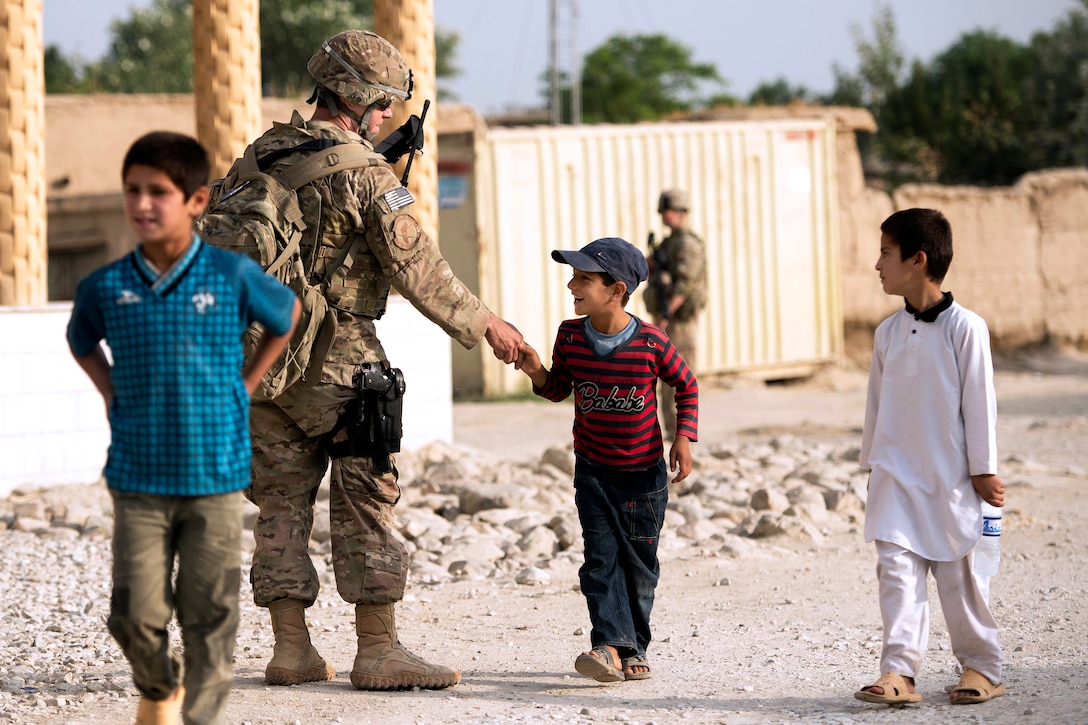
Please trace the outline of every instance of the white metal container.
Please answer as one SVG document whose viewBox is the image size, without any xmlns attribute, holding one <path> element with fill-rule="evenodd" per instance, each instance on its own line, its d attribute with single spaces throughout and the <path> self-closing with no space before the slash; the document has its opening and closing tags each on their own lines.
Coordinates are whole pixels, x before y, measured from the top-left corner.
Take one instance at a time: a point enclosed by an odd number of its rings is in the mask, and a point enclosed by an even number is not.
<svg viewBox="0 0 1088 725">
<path fill-rule="evenodd" d="M 709 303 L 701 319 L 701 339 L 695 369 L 702 378 L 745 372 L 767 378 L 796 377 L 839 358 L 843 346 L 836 223 L 834 123 L 830 118 L 763 121 L 700 122 L 488 129 L 478 125 L 471 133 L 447 134 L 440 139 L 440 235 L 443 251 L 466 282 L 479 280 L 479 295 L 495 313 L 515 324 L 547 362 L 558 323 L 575 314 L 566 285 L 571 269 L 550 259 L 552 249 L 576 249 L 601 236 L 619 236 L 644 249 L 650 230 L 660 239 L 667 233 L 656 211 L 659 192 L 669 188 L 684 188 L 691 196 L 690 228 L 708 244 Z M 454 387 L 458 393 L 498 397 L 527 391 L 529 384 L 525 375 L 497 361 L 485 345 L 468 353 L 453 349 Z M 633 296 L 630 311 L 646 318 L 640 290 Z"/>
</svg>

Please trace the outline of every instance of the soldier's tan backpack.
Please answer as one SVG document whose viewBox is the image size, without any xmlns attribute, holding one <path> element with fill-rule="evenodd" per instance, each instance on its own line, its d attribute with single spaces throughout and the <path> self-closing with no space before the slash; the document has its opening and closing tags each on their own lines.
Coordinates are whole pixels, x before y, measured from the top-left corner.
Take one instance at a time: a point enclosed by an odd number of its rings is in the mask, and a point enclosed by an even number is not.
<svg viewBox="0 0 1088 725">
<path fill-rule="evenodd" d="M 271 274 L 295 291 L 301 303 L 302 313 L 291 341 L 265 375 L 252 400 L 272 400 L 294 383 L 313 384 L 319 381 L 321 369 L 336 332 L 336 315 L 330 314 L 324 291 L 332 274 L 344 265 L 350 266 L 360 243 L 358 237 L 327 270 L 322 279 L 311 280 L 299 250 L 305 234 L 314 242 L 320 229 L 307 227 L 298 198 L 298 191 L 314 180 L 341 170 L 385 163 L 380 154 L 360 144 L 338 143 L 330 139 L 320 139 L 282 150 L 258 159 L 251 145 L 224 178 L 212 182 L 210 198 L 205 211 L 196 223 L 197 233 L 210 244 L 249 255 Z M 275 176 L 264 171 L 277 159 L 298 151 L 311 153 Z M 255 351 L 260 329 L 254 325 L 243 335 L 246 360 Z M 311 188 L 314 203 L 320 203 L 317 191 Z"/>
</svg>

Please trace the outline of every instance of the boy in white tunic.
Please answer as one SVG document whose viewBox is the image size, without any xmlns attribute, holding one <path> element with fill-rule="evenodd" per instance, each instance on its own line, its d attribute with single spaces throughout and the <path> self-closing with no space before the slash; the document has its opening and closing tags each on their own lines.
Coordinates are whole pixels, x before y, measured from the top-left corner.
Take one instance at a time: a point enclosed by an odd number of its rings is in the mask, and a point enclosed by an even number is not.
<svg viewBox="0 0 1088 725">
<path fill-rule="evenodd" d="M 909 208 L 891 215 L 881 226 L 880 255 L 876 265 L 885 293 L 905 297 L 905 307 L 882 322 L 875 334 L 860 462 L 870 471 L 865 528 L 865 541 L 876 541 L 880 607 L 884 630 L 879 680 L 855 693 L 857 700 L 895 705 L 922 700 L 913 683 L 928 645 L 929 619 L 926 575 L 933 573 L 954 653 L 964 672 L 950 696 L 952 704 L 980 703 L 1004 693 L 999 633 L 980 582 L 972 574 L 972 553 L 981 536 L 980 501 L 1004 506 L 1004 483 L 996 474 L 996 406 L 988 329 L 981 317 L 958 304 L 940 288 L 952 258 L 952 229 L 941 211 Z"/>
</svg>

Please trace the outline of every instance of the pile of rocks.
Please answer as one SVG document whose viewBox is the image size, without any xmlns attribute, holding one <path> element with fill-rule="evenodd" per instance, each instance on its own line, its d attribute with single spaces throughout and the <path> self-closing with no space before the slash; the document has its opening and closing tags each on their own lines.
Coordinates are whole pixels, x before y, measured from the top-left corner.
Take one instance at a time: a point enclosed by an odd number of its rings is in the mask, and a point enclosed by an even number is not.
<svg viewBox="0 0 1088 725">
<path fill-rule="evenodd" d="M 452 577 L 536 576 L 527 569 L 546 570 L 554 559 L 581 558 L 581 534 L 575 509 L 572 484 L 574 457 L 570 447 L 553 447 L 535 461 L 517 463 L 435 444 L 401 464 L 404 498 L 398 509 L 399 523 L 413 556 L 413 573 L 426 582 Z M 814 445 L 789 435 L 759 442 L 711 447 L 696 454 L 691 477 L 672 485 L 662 538 L 663 558 L 671 550 L 699 547 L 739 556 L 760 540 L 785 538 L 806 544 L 819 543 L 827 534 L 854 528 L 863 519 L 866 475 L 859 467 L 856 439 Z"/>
<path fill-rule="evenodd" d="M 0 541 L 6 554 L 0 564 L 0 628 L 0 722 L 27 722 L 51 712 L 62 716 L 77 703 L 135 696 L 126 661 L 104 627 L 109 606 L 111 506 L 104 484 L 16 492 L 0 503 Z M 397 458 L 404 495 L 397 508 L 399 528 L 412 555 L 411 583 L 426 585 L 466 579 L 510 580 L 526 586 L 547 585 L 554 570 L 568 572 L 581 561 L 581 539 L 572 486 L 574 458 L 570 447 L 553 447 L 536 459 L 518 463 L 476 450 L 437 443 Z M 865 475 L 858 466 L 857 436 L 820 443 L 786 435 L 730 445 L 697 445 L 692 475 L 672 488 L 661 543 L 662 559 L 697 549 L 723 556 L 745 556 L 764 546 L 778 548 L 785 541 L 809 547 L 831 533 L 856 528 L 864 516 Z M 321 489 L 312 542 L 315 563 L 331 585 L 327 487 Z M 244 547 L 252 548 L 252 536 L 245 536 Z M 249 506 L 249 526 L 257 510 Z"/>
<path fill-rule="evenodd" d="M 458 576 L 458 570 L 480 570 L 484 562 L 507 573 L 519 563 L 538 563 L 580 547 L 580 533 L 574 508 L 572 482 L 575 459 L 570 446 L 549 448 L 535 461 L 515 462 L 467 448 L 435 443 L 419 450 L 397 456 L 404 496 L 397 508 L 399 529 L 409 543 L 416 572 L 423 577 Z M 811 444 L 789 434 L 762 441 L 697 449 L 690 478 L 671 486 L 663 540 L 674 546 L 711 545 L 739 537 L 758 539 L 782 535 L 817 542 L 829 532 L 856 525 L 863 516 L 866 475 L 859 467 L 856 440 Z M 103 484 L 15 492 L 0 502 L 0 531 L 28 532 L 50 539 L 69 541 L 85 536 L 108 536 L 112 524 L 110 500 Z M 315 552 L 320 553 L 329 542 L 327 486 L 322 488 L 314 530 Z"/>
</svg>

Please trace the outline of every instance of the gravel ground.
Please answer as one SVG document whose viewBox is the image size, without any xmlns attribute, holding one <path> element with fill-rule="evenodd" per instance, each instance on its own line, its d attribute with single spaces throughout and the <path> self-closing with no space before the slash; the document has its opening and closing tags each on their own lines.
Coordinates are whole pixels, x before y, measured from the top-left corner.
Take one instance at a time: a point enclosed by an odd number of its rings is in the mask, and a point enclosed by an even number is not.
<svg viewBox="0 0 1088 725">
<path fill-rule="evenodd" d="M 264 611 L 253 607 L 245 589 L 228 723 L 638 723 L 1036 723 L 1088 723 L 1088 620 L 1082 612 L 1088 592 L 1085 483 L 1088 442 L 1088 364 L 1078 356 L 1048 354 L 1003 362 L 997 377 L 1002 474 L 1009 488 L 1000 574 L 992 583 L 992 607 L 1003 630 L 1008 694 L 982 706 L 950 706 L 945 690 L 959 678 L 934 590 L 930 649 L 917 682 L 923 703 L 898 709 L 860 703 L 851 693 L 876 678 L 881 635 L 873 548 L 862 541 L 863 481 L 855 469 L 866 378 L 860 370 L 836 369 L 802 384 L 768 386 L 740 381 L 704 386 L 701 440 L 692 485 L 675 493 L 662 539 L 662 577 L 654 612 L 653 679 L 605 686 L 574 674 L 573 658 L 588 645 L 588 620 L 577 583 L 580 546 L 567 541 L 572 500 L 566 466 L 570 408 L 544 403 L 459 404 L 456 409 L 457 446 L 438 446 L 404 459 L 402 522 L 416 552 L 408 596 L 397 609 L 401 641 L 416 652 L 463 670 L 463 683 L 446 691 L 355 692 L 346 678 L 354 655 L 352 608 L 341 602 L 329 577 L 309 617 L 316 646 L 340 671 L 333 681 L 286 688 L 265 687 L 262 673 L 273 642 Z M 130 723 L 137 700 L 125 660 L 105 630 L 109 583 L 109 505 L 102 486 L 18 492 L 0 505 L 0 665 L 0 723 Z M 314 552 L 327 554 L 327 542 L 317 541 Z M 815 490 L 828 507 L 810 504 Z"/>
</svg>

